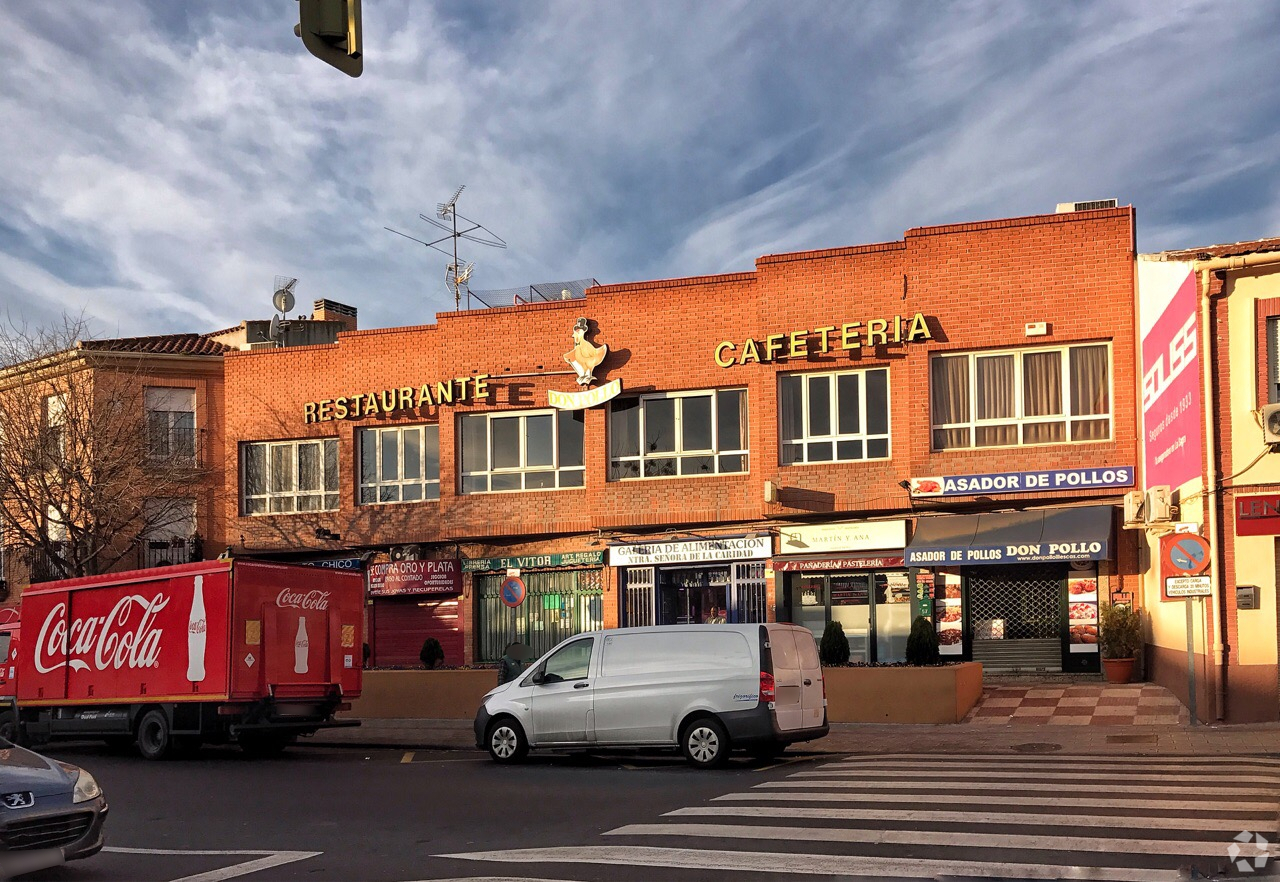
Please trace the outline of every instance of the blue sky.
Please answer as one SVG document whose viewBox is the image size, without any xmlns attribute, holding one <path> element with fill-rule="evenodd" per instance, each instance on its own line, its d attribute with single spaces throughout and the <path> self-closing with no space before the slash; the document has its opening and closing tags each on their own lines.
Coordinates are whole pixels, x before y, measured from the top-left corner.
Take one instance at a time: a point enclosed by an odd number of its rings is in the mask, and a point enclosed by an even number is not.
<svg viewBox="0 0 1280 882">
<path fill-rule="evenodd" d="M 1280 92 L 1276 80 L 1280 4 L 1240 2 L 991 3 L 975 2 L 490 2 L 486 0 L 364 0 L 365 74 L 351 80 L 307 54 L 294 34 L 295 0 L 0 0 L 8 48 L 0 62 L 0 307 L 30 323 L 84 310 L 101 336 L 212 330 L 267 315 L 275 275 L 299 277 L 297 314 L 321 296 L 358 306 L 362 328 L 417 324 L 453 307 L 442 255 L 384 230 L 388 226 L 427 240 L 435 231 L 417 218 L 466 184 L 458 209 L 508 241 L 507 250 L 463 246 L 476 290 L 591 277 L 605 283 L 745 270 L 762 254 L 892 240 L 916 226 L 1051 212 L 1057 202 L 1114 197 L 1137 208 L 1140 251 L 1153 251 L 1280 235 Z"/>
</svg>

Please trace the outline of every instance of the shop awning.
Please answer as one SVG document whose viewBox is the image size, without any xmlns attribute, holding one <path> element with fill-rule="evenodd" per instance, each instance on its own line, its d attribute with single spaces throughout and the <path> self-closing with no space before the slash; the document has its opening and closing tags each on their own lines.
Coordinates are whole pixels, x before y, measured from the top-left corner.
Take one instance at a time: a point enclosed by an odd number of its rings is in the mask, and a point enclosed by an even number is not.
<svg viewBox="0 0 1280 882">
<path fill-rule="evenodd" d="M 1110 557 L 1109 546 L 1112 530 L 1113 506 L 1046 509 L 1034 511 L 940 516 L 919 519 L 905 555 L 908 566 L 967 566 L 1030 562 L 1104 560 Z"/>
</svg>

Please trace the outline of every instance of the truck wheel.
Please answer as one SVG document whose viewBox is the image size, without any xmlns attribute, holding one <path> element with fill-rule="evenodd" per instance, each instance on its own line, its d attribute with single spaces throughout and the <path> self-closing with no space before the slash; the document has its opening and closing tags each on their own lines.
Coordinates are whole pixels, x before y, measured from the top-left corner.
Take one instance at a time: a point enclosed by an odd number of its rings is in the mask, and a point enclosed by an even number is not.
<svg viewBox="0 0 1280 882">
<path fill-rule="evenodd" d="M 486 743 L 489 754 L 494 761 L 501 764 L 510 764 L 523 761 L 529 749 L 527 739 L 519 723 L 509 717 L 499 719 L 490 725 L 486 738 Z"/>
<path fill-rule="evenodd" d="M 682 732 L 680 741 L 682 752 L 689 763 L 698 768 L 714 768 L 722 766 L 727 760 L 729 752 L 729 746 L 727 734 L 722 724 L 713 717 L 704 717 L 695 720 L 686 725 Z"/>
<path fill-rule="evenodd" d="M 279 756 L 291 745 L 296 741 L 296 736 L 277 733 L 240 734 L 238 741 L 243 752 L 253 758 L 270 758 Z"/>
<path fill-rule="evenodd" d="M 4 711 L 0 713 L 0 738 L 15 744 L 19 741 L 18 721 L 13 711 Z"/>
<path fill-rule="evenodd" d="M 137 737 L 138 748 L 143 757 L 150 760 L 158 760 L 166 758 L 174 747 L 169 721 L 161 709 L 151 709 L 144 714 L 138 726 Z"/>
</svg>

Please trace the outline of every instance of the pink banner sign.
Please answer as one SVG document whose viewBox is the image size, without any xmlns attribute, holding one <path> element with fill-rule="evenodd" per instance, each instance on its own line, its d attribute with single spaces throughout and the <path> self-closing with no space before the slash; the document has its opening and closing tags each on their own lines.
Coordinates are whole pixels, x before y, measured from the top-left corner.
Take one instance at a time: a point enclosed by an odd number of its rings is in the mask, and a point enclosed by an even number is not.
<svg viewBox="0 0 1280 882">
<path fill-rule="evenodd" d="M 461 593 L 461 570 L 457 559 L 391 562 L 371 565 L 368 570 L 369 594 L 373 596 L 385 596 L 419 594 L 443 594 L 455 595 Z"/>
<path fill-rule="evenodd" d="M 1166 485 L 1175 488 L 1200 476 L 1203 432 L 1198 344 L 1196 279 L 1188 264 L 1139 264 L 1139 283 L 1142 308 L 1158 316 L 1142 337 L 1145 482 L 1148 487 Z"/>
</svg>

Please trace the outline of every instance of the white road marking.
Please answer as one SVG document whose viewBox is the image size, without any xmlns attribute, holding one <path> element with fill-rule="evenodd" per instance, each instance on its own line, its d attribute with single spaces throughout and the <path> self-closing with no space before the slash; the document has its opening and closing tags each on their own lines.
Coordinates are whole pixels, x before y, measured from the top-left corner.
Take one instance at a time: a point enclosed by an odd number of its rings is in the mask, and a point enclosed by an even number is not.
<svg viewBox="0 0 1280 882">
<path fill-rule="evenodd" d="M 737 839 L 895 844 L 918 846 L 925 840 L 931 845 L 948 845 L 975 848 L 999 848 L 1003 849 L 1198 855 L 1222 856 L 1232 840 L 1158 840 L 1062 837 L 1058 836 L 929 831 L 924 835 L 918 830 L 875 830 L 772 826 L 709 824 L 642 824 L 628 825 L 608 831 L 603 835 L 644 836 L 689 836 Z M 1266 852 L 1269 857 L 1280 857 L 1280 843 L 1270 843 Z"/>
<path fill-rule="evenodd" d="M 1007 788 L 1014 787 L 1013 782 L 997 781 L 989 784 L 971 779 L 962 781 L 876 780 L 809 780 L 797 781 L 790 778 L 782 781 L 772 781 L 756 785 L 757 788 L 792 788 L 796 789 L 831 788 L 870 790 L 922 790 L 926 791 L 960 789 L 965 790 Z M 1277 788 L 1206 787 L 1190 782 L 1181 785 L 1121 784 L 1081 782 L 1082 789 L 1097 793 L 1115 792 L 1132 793 L 1136 790 L 1145 793 L 1194 793 L 1198 795 L 1275 797 Z M 1055 782 L 1020 782 L 1016 783 L 1016 791 L 1062 792 L 1064 784 Z"/>
<path fill-rule="evenodd" d="M 1244 764 L 1280 768 L 1280 759 L 1247 755 L 1164 755 L 1096 754 L 1092 755 L 1052 753 L 1040 755 L 1039 760 L 1045 762 L 1067 761 L 1130 766 L 1136 763 L 1184 766 L 1189 765 Z M 878 766 L 895 763 L 916 767 L 925 762 L 949 763 L 957 761 L 989 762 L 1003 765 L 1032 762 L 1026 754 L 928 754 L 900 754 L 866 755 L 850 754 L 828 766 L 855 763 L 872 763 Z"/>
<path fill-rule="evenodd" d="M 941 794 L 928 798 L 930 803 L 941 804 L 1014 805 L 1089 808 L 1174 809 L 1186 809 L 1186 800 L 1163 800 L 1075 797 L 994 796 L 954 794 Z M 774 793 L 754 790 L 746 793 L 734 793 L 714 798 L 713 801 L 848 802 L 881 802 L 896 801 L 892 794 L 839 793 Z M 1205 811 L 1239 811 L 1240 805 L 1235 801 L 1196 801 L 1196 808 Z"/>
<path fill-rule="evenodd" d="M 319 856 L 324 852 L 250 850 L 192 850 L 170 849 L 148 849 L 105 846 L 102 851 L 114 853 L 165 856 L 256 856 L 256 859 L 202 873 L 181 877 L 170 882 L 219 882 Z"/>
<path fill-rule="evenodd" d="M 1061 769 L 1048 768 L 1044 765 L 1014 765 L 988 769 L 970 767 L 966 764 L 943 764 L 934 766 L 917 764 L 912 766 L 861 766 L 853 768 L 830 765 L 814 770 L 795 773 L 794 777 L 812 777 L 825 776 L 842 777 L 903 775 L 962 778 L 981 776 L 985 779 L 1013 778 L 1020 779 L 1031 777 L 1040 779 L 1077 781 L 1088 777 L 1139 781 L 1173 777 L 1191 780 L 1201 780 L 1212 777 L 1231 776 L 1231 780 L 1275 784 L 1280 783 L 1280 769 L 1271 774 L 1256 774 L 1261 770 L 1244 768 L 1168 769 L 1155 769 L 1139 771 L 1119 770 L 1114 767 L 1089 768 L 1072 764 Z"/>
<path fill-rule="evenodd" d="M 933 878 L 943 875 L 953 875 L 1013 879 L 1085 879 L 1097 882 L 1175 882 L 1181 878 L 1178 870 L 1160 870 L 1148 868 L 1068 867 L 1039 864 L 861 856 L 830 854 L 804 854 L 761 852 L 718 852 L 701 849 L 662 848 L 627 846 L 581 846 L 519 849 L 435 855 L 442 858 L 513 863 L 586 863 L 606 865 L 643 866 L 748 872 L 765 872 L 791 875 L 852 876 L 863 875 L 908 878 Z"/>
<path fill-rule="evenodd" d="M 786 815 L 790 818 L 867 821 L 923 822 L 950 822 L 1015 826 L 1048 826 L 1156 829 L 1175 830 L 1218 830 L 1235 834 L 1245 829 L 1271 835 L 1277 832 L 1276 819 L 1246 818 L 1145 817 L 1111 814 L 1061 816 L 1048 814 L 1034 814 L 1013 810 L 1006 812 L 976 812 L 877 808 L 869 809 L 787 807 Z M 664 816 L 742 817 L 777 819 L 779 811 L 777 807 L 719 805 L 681 808 L 664 814 Z"/>
</svg>

